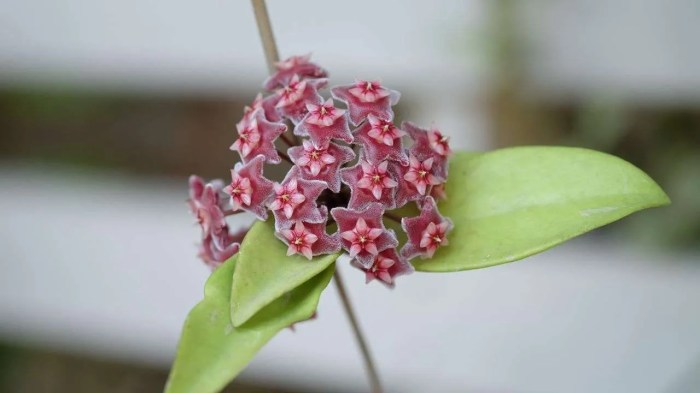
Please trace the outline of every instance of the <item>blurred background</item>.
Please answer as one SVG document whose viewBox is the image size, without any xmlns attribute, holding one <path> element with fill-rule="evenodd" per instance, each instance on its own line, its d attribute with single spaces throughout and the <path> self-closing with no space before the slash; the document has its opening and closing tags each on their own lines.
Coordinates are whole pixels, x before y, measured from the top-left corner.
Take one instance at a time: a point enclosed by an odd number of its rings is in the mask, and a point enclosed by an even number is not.
<svg viewBox="0 0 700 393">
<path fill-rule="evenodd" d="M 671 195 L 672 207 L 643 212 L 523 262 L 451 275 L 417 274 L 403 278 L 394 292 L 377 285 L 365 286 L 363 275 L 343 263 L 349 289 L 389 392 L 700 392 L 700 14 L 700 3 L 694 0 L 589 1 L 577 0 L 366 1 L 334 2 L 270 0 L 268 6 L 282 57 L 313 52 L 313 59 L 331 71 L 331 84 L 346 84 L 357 78 L 377 78 L 403 93 L 396 118 L 441 127 L 457 149 L 480 150 L 527 144 L 554 144 L 593 148 L 619 155 L 647 171 Z M 229 150 L 243 106 L 252 100 L 266 75 L 265 61 L 248 1 L 164 1 L 0 0 L 0 392 L 156 392 L 162 389 L 186 312 L 200 299 L 208 270 L 195 256 L 198 234 L 185 204 L 188 174 L 225 178 L 238 156 Z M 321 299 L 318 319 L 277 335 L 230 388 L 240 392 L 367 392 L 361 361 L 332 285 Z"/>
</svg>

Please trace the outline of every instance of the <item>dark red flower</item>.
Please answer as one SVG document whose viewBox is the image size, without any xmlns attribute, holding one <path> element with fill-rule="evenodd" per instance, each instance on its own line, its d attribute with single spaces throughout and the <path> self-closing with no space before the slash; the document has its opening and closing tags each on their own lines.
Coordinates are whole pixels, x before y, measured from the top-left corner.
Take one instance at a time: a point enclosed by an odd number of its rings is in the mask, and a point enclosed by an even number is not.
<svg viewBox="0 0 700 393">
<path fill-rule="evenodd" d="M 395 248 L 389 248 L 379 253 L 375 256 L 371 266 L 367 267 L 354 260 L 350 262 L 354 266 L 365 272 L 366 278 L 366 284 L 374 280 L 378 280 L 388 287 L 393 288 L 395 283 L 393 279 L 397 276 L 410 273 L 414 270 L 411 264 L 407 262 L 405 258 L 402 257 L 397 253 Z"/>
<path fill-rule="evenodd" d="M 230 149 L 238 151 L 243 163 L 236 164 L 231 172 L 231 181 L 225 188 L 218 182 L 204 183 L 201 178 L 191 177 L 189 206 L 202 226 L 201 256 L 209 266 L 217 266 L 238 251 L 240 239 L 231 233 L 224 217 L 232 213 L 227 206 L 229 200 L 232 211 L 247 210 L 264 220 L 271 209 L 275 219 L 275 235 L 288 246 L 288 254 L 300 254 L 310 259 L 315 255 L 333 253 L 343 248 L 351 255 L 353 265 L 364 271 L 368 282 L 375 279 L 390 287 L 394 285 L 395 276 L 413 271 L 408 259 L 416 256 L 429 257 L 446 244 L 451 222 L 438 213 L 434 198 L 444 198 L 450 150 L 448 139 L 437 129 L 423 129 L 405 121 L 400 129 L 393 122 L 394 114 L 392 106 L 398 103 L 401 94 L 382 86 L 378 81 L 359 81 L 350 85 L 332 87 L 331 95 L 346 104 L 346 109 L 337 108 L 332 98 L 324 100 L 319 91 L 327 86 L 326 71 L 309 61 L 309 55 L 292 57 L 276 64 L 276 70 L 265 82 L 265 88 L 275 91 L 268 96 L 258 95 L 252 103 L 244 108 L 243 117 L 237 125 L 238 137 Z M 413 201 L 422 209 L 420 216 L 402 219 L 402 228 L 408 233 L 408 240 L 399 254 L 396 233 L 384 226 L 384 210 L 398 208 Z M 275 184 L 263 176 L 264 164 L 280 164 L 283 158 L 293 164 L 281 182 Z M 330 236 L 326 231 L 327 225 L 337 223 L 338 231 Z M 292 136 L 284 136 L 288 122 L 294 125 Z M 413 140 L 408 149 L 402 144 L 407 135 Z M 359 155 L 356 165 L 348 165 Z M 222 189 L 230 198 L 223 198 Z"/>
<path fill-rule="evenodd" d="M 276 63 L 276 67 L 277 71 L 264 82 L 264 88 L 269 91 L 287 85 L 294 75 L 298 75 L 301 79 L 312 78 L 322 78 L 327 76 L 327 72 L 319 66 L 309 61 L 311 54 L 299 56 L 293 56 L 283 61 Z"/>
<path fill-rule="evenodd" d="M 307 104 L 308 113 L 299 123 L 294 130 L 295 134 L 301 136 L 309 136 L 316 146 L 321 146 L 327 144 L 333 139 L 341 140 L 348 143 L 352 143 L 354 139 L 350 131 L 348 117 L 345 110 L 334 107 L 332 99 L 328 99 L 324 104 Z"/>
<path fill-rule="evenodd" d="M 367 134 L 367 135 L 375 140 L 379 144 L 383 144 L 388 146 L 392 146 L 395 144 L 401 144 L 400 138 L 407 134 L 398 128 L 390 121 L 378 118 L 373 115 L 368 115 L 367 119 L 371 127 Z"/>
<path fill-rule="evenodd" d="M 269 205 L 270 210 L 272 210 L 275 218 L 275 227 L 277 231 L 290 228 L 297 221 L 301 221 L 305 223 L 323 223 L 325 219 L 322 212 L 317 205 L 316 200 L 321 193 L 326 187 L 325 182 L 313 180 L 305 180 L 300 175 L 300 168 L 294 165 L 281 184 L 276 182 L 274 185 L 274 195 Z"/>
<path fill-rule="evenodd" d="M 401 140 L 397 138 L 392 140 L 393 141 L 390 146 L 382 136 L 381 141 L 369 134 L 378 127 L 383 128 L 384 125 L 390 124 L 379 119 L 372 117 L 372 121 L 365 122 L 353 131 L 354 138 L 361 143 L 364 150 L 365 156 L 370 163 L 377 163 L 385 160 L 396 161 L 404 165 L 408 165 L 409 161 L 406 153 L 402 146 Z"/>
<path fill-rule="evenodd" d="M 221 189 L 221 182 L 215 181 L 205 185 L 203 180 L 200 177 L 192 175 L 189 180 L 190 190 L 190 197 L 188 200 L 188 204 L 192 213 L 196 218 L 202 229 L 203 237 L 213 234 L 219 233 L 226 225 L 224 214 L 222 210 L 222 203 L 219 196 Z"/>
<path fill-rule="evenodd" d="M 203 238 L 198 255 L 207 266 L 214 270 L 220 266 L 224 262 L 239 251 L 240 247 L 240 242 L 236 241 L 235 237 L 229 234 L 228 229 L 215 236 L 210 235 Z"/>
<path fill-rule="evenodd" d="M 291 120 L 294 124 L 298 124 L 308 112 L 307 105 L 312 104 L 317 105 L 323 103 L 323 98 L 317 91 L 327 85 L 327 79 L 313 79 L 301 80 L 296 74 L 286 86 L 277 91 L 277 100 L 275 107 L 280 115 Z"/>
<path fill-rule="evenodd" d="M 305 140 L 302 146 L 296 146 L 289 149 L 288 152 L 291 159 L 300 169 L 299 173 L 302 179 L 324 181 L 329 189 L 336 193 L 340 191 L 340 179 L 339 170 L 340 166 L 354 159 L 355 155 L 351 148 L 330 143 L 316 147 L 311 141 Z"/>
<path fill-rule="evenodd" d="M 391 107 L 397 104 L 400 98 L 400 93 L 396 91 L 385 88 L 377 81 L 359 81 L 354 84 L 334 87 L 331 90 L 333 97 L 344 102 L 347 105 L 351 122 L 355 125 L 359 124 L 371 115 L 384 120 L 392 120 L 394 115 Z"/>
<path fill-rule="evenodd" d="M 422 196 L 426 195 L 427 190 L 429 186 L 433 186 L 441 184 L 444 180 L 434 175 L 433 164 L 433 158 L 431 157 L 421 162 L 412 154 L 409 159 L 409 166 L 403 177 L 404 180 L 412 185 L 418 192 Z"/>
<path fill-rule="evenodd" d="M 410 122 L 403 122 L 402 127 L 410 136 L 414 142 L 410 149 L 410 154 L 414 155 L 418 160 L 423 161 L 433 157 L 433 166 L 436 175 L 443 179 L 447 179 L 448 169 L 447 159 L 451 152 L 448 142 L 450 138 L 444 137 L 438 129 L 423 129 Z"/>
<path fill-rule="evenodd" d="M 284 123 L 274 123 L 265 119 L 263 111 L 255 111 L 252 120 L 247 123 L 240 123 L 237 126 L 239 137 L 230 148 L 239 152 L 243 162 L 247 162 L 260 155 L 264 156 L 267 162 L 274 163 L 278 163 L 282 161 L 274 145 L 275 140 L 288 128 Z"/>
<path fill-rule="evenodd" d="M 433 197 L 426 197 L 421 207 L 421 212 L 419 216 L 415 217 L 402 219 L 402 227 L 408 236 L 408 241 L 401 250 L 401 255 L 408 259 L 412 258 L 419 255 L 423 258 L 432 257 L 438 247 L 444 246 L 448 245 L 447 233 L 452 229 L 452 222 L 447 218 L 440 215 Z"/>
<path fill-rule="evenodd" d="M 406 173 L 411 169 L 410 166 L 403 166 L 399 163 L 390 163 L 389 170 L 393 177 L 399 181 L 395 191 L 394 198 L 396 207 L 404 206 L 408 202 L 421 200 L 423 197 L 412 184 L 404 180 Z"/>
<path fill-rule="evenodd" d="M 259 155 L 245 164 L 237 163 L 231 172 L 232 178 L 232 182 L 222 190 L 231 197 L 231 206 L 234 211 L 241 209 L 248 211 L 254 214 L 261 220 L 266 220 L 268 215 L 266 208 L 266 204 L 272 194 L 273 188 L 273 182 L 267 179 L 263 175 L 263 165 L 265 160 L 265 156 Z"/>
<path fill-rule="evenodd" d="M 381 203 L 385 208 L 390 209 L 395 208 L 395 203 L 394 196 L 398 183 L 395 178 L 388 170 L 388 161 L 383 161 L 377 164 L 372 164 L 361 158 L 355 166 L 348 168 L 340 169 L 342 181 L 350 187 L 351 195 L 348 206 L 349 208 L 354 209 L 361 208 L 370 203 L 377 202 Z"/>
<path fill-rule="evenodd" d="M 333 253 L 339 251 L 341 247 L 340 241 L 338 233 L 331 235 L 326 234 L 326 221 L 328 214 L 327 208 L 323 206 L 320 211 L 324 217 L 324 222 L 320 223 L 305 223 L 298 220 L 290 229 L 282 229 L 275 235 L 286 243 L 288 247 L 287 255 L 299 254 L 303 255 L 309 260 L 316 255 Z"/>
<path fill-rule="evenodd" d="M 380 203 L 371 203 L 360 209 L 335 208 L 331 210 L 331 214 L 337 223 L 342 241 L 343 248 L 363 266 L 370 267 L 376 255 L 380 252 L 389 248 L 395 248 L 398 244 L 396 236 L 394 232 L 385 228 L 382 219 L 384 209 Z"/>
</svg>

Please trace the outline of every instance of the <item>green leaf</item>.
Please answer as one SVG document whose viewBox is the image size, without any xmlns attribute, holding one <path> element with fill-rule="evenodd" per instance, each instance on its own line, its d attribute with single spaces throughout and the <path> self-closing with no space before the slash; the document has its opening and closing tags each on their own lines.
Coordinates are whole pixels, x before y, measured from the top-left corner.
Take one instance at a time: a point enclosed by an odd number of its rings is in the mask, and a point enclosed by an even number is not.
<svg viewBox="0 0 700 393">
<path fill-rule="evenodd" d="M 330 266 L 324 271 L 283 297 L 276 300 L 261 310 L 242 327 L 233 327 L 230 321 L 229 304 L 232 277 L 236 260 L 235 256 L 214 272 L 206 283 L 204 299 L 194 307 L 186 319 L 180 340 L 176 357 L 165 389 L 165 393 L 202 393 L 217 392 L 224 388 L 249 362 L 258 350 L 278 332 L 293 323 L 310 318 L 316 309 L 321 292 L 327 285 L 334 271 L 334 266 Z"/>
<path fill-rule="evenodd" d="M 450 245 L 439 250 L 432 259 L 413 259 L 413 265 L 419 271 L 444 272 L 481 268 L 518 260 L 550 248 L 571 238 L 612 222 L 642 209 L 665 205 L 671 202 L 663 191 L 647 174 L 626 161 L 610 155 L 585 149 L 560 147 L 516 147 L 481 154 L 457 153 L 451 159 L 450 171 L 447 187 L 448 199 L 439 204 L 440 212 L 454 221 L 454 230 L 448 235 Z"/>
<path fill-rule="evenodd" d="M 240 249 L 236 271 L 233 279 L 231 293 L 231 318 L 234 326 L 241 326 L 261 309 L 276 299 L 307 281 L 322 271 L 336 260 L 340 254 L 332 254 L 315 257 L 310 261 L 300 255 L 286 256 L 287 247 L 284 243 L 274 236 L 274 224 L 272 218 L 266 222 L 256 222 L 245 237 Z"/>
</svg>

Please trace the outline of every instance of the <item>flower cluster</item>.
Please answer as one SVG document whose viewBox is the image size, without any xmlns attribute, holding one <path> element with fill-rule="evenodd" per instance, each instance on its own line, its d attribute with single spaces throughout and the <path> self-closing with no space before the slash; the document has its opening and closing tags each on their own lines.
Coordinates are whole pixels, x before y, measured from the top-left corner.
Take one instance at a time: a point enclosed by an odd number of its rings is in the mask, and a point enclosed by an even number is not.
<svg viewBox="0 0 700 393">
<path fill-rule="evenodd" d="M 238 136 L 230 148 L 240 155 L 241 161 L 231 170 L 231 181 L 225 188 L 216 182 L 205 185 L 197 176 L 190 179 L 190 206 L 202 227 L 202 257 L 211 267 L 222 262 L 238 250 L 241 234 L 231 234 L 224 215 L 246 210 L 261 220 L 267 220 L 269 211 L 274 215 L 276 235 L 288 248 L 287 255 L 299 254 L 307 258 L 345 250 L 352 259 L 352 265 L 364 271 L 368 282 L 374 279 L 393 287 L 395 277 L 413 271 L 409 260 L 415 257 L 429 258 L 441 247 L 448 245 L 447 234 L 452 228 L 452 222 L 439 214 L 435 199 L 444 198 L 450 151 L 447 137 L 435 128 L 425 129 L 409 122 L 396 125 L 392 107 L 398 103 L 400 94 L 377 81 L 361 80 L 353 84 L 329 88 L 332 98 L 324 99 L 320 93 L 328 84 L 326 70 L 309 61 L 309 56 L 295 56 L 277 64 L 277 71 L 263 83 L 270 94 L 257 96 L 236 126 Z M 281 164 L 283 159 L 292 165 L 283 180 L 275 182 L 264 177 L 263 164 Z M 409 203 L 415 203 L 421 212 L 417 217 L 398 218 L 392 211 Z M 399 222 L 408 240 L 400 249 L 395 230 L 385 227 L 385 219 Z M 337 230 L 328 233 L 334 223 Z"/>
</svg>

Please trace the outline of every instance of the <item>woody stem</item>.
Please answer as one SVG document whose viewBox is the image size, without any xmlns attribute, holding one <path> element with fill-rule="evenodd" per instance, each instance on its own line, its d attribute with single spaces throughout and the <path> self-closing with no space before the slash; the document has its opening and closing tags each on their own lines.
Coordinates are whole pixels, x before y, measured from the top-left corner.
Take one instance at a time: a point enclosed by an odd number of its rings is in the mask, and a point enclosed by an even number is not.
<svg viewBox="0 0 700 393">
<path fill-rule="evenodd" d="M 279 56 L 271 25 L 270 19 L 268 14 L 266 5 L 264 0 L 251 0 L 256 20 L 266 59 L 269 72 L 272 75 L 275 71 L 275 65 L 279 60 Z"/>
<path fill-rule="evenodd" d="M 280 137 L 283 141 L 286 144 L 290 147 L 292 147 L 296 145 L 295 143 L 290 140 L 288 136 L 287 136 L 283 133 L 284 134 L 280 134 Z"/>
<path fill-rule="evenodd" d="M 361 331 L 351 304 L 344 287 L 343 282 L 338 269 L 336 269 L 334 275 L 337 288 L 346 314 L 350 322 L 356 340 L 361 350 L 372 389 L 372 393 L 382 393 L 382 389 L 377 371 L 372 360 L 367 343 Z M 263 46 L 269 71 L 271 74 L 275 72 L 275 63 L 279 61 L 279 57 L 266 5 L 264 0 L 251 0 L 260 36 Z M 291 162 L 285 153 L 279 155 Z M 298 138 L 294 134 L 294 139 L 298 142 Z"/>
<path fill-rule="evenodd" d="M 286 161 L 293 165 L 295 165 L 294 163 L 287 154 L 283 152 L 278 149 L 277 148 L 277 152 L 280 157 Z"/>
<path fill-rule="evenodd" d="M 362 333 L 357 320 L 351 303 L 346 291 L 341 274 L 338 268 L 336 268 L 334 274 L 334 281 L 345 311 L 353 330 L 357 342 L 362 354 L 365 363 L 365 367 L 370 381 L 372 393 L 381 393 L 382 389 L 378 373 L 374 365 L 370 351 Z"/>
</svg>

